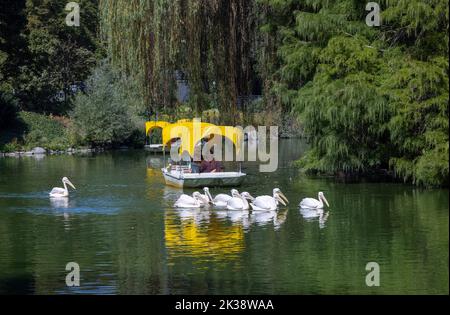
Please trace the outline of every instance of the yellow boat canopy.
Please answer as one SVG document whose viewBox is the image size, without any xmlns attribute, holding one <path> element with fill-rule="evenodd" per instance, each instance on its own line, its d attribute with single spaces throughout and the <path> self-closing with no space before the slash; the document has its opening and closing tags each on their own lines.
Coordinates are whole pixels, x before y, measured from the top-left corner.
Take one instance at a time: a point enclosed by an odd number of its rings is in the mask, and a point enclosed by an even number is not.
<svg viewBox="0 0 450 315">
<path fill-rule="evenodd" d="M 170 144 L 174 139 L 181 139 L 180 153 L 187 151 L 192 158 L 194 155 L 196 144 L 204 138 L 209 138 L 214 135 L 219 135 L 229 139 L 234 145 L 237 153 L 241 148 L 244 138 L 243 129 L 230 126 L 218 126 L 213 124 L 201 122 L 200 119 L 189 120 L 184 119 L 178 121 L 175 123 L 171 123 L 164 121 L 150 121 L 146 122 L 146 135 L 153 130 L 157 128 L 162 128 L 162 143 L 164 147 Z"/>
</svg>

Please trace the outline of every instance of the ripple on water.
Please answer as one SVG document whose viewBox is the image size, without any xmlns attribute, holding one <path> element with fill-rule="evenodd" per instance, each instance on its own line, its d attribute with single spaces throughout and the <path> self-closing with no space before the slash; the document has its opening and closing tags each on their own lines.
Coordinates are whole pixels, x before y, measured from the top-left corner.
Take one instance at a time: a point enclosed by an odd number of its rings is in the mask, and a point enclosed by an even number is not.
<svg viewBox="0 0 450 315">
<path fill-rule="evenodd" d="M 364 183 L 342 184 L 329 179 L 304 177 L 284 162 L 299 159 L 300 143 L 296 141 L 280 142 L 280 169 L 273 173 L 259 173 L 257 164 L 243 165 L 249 176 L 240 190 L 249 192 L 254 196 L 271 193 L 273 187 L 279 187 L 291 202 L 289 207 L 272 212 L 229 211 L 225 209 L 173 209 L 174 201 L 183 193 L 192 194 L 193 190 L 174 189 L 166 186 L 159 170 L 148 170 L 145 154 L 137 152 L 98 155 L 94 158 L 70 157 L 47 158 L 36 164 L 30 160 L 0 162 L 0 293 L 8 292 L 54 294 L 134 294 L 153 293 L 213 294 L 280 293 L 292 294 L 399 293 L 448 293 L 448 190 L 420 190 L 407 185 L 384 183 Z M 323 191 L 330 203 L 329 216 L 321 219 L 317 213 L 304 213 L 296 206 L 303 197 L 317 196 L 317 191 Z M 54 186 L 64 174 L 78 187 L 66 200 L 49 200 L 47 189 Z M 364 285 L 365 267 L 368 261 L 379 261 L 383 274 L 381 287 L 371 291 Z M 68 261 L 79 262 L 82 274 L 82 287 L 67 288 L 64 281 L 66 273 L 65 266 Z M 211 187 L 211 194 L 229 193 L 229 189 Z"/>
</svg>

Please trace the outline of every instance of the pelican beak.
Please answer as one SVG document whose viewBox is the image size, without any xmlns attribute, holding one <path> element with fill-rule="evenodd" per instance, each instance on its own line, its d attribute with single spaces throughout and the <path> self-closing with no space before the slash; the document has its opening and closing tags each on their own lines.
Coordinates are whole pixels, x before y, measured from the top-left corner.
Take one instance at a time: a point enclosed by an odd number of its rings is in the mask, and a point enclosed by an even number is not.
<svg viewBox="0 0 450 315">
<path fill-rule="evenodd" d="M 69 181 L 71 180 L 67 180 L 67 184 L 71 186 L 72 188 L 76 190 L 75 186 Z"/>
<path fill-rule="evenodd" d="M 281 198 L 279 199 L 283 198 L 284 199 L 286 203 L 290 203 L 289 202 L 286 196 L 280 191 L 279 194 Z"/>
<path fill-rule="evenodd" d="M 248 196 L 251 201 L 254 201 L 256 199 L 254 197 L 249 194 Z"/>
<path fill-rule="evenodd" d="M 329 204 L 326 198 L 324 196 L 322 197 L 324 202 L 326 203 L 327 207 L 329 207 Z"/>
<path fill-rule="evenodd" d="M 207 196 L 208 202 L 208 203 L 213 204 L 213 200 L 212 196 L 209 191 L 208 189 L 206 190 L 205 191 L 205 195 Z"/>
<path fill-rule="evenodd" d="M 276 197 L 276 198 L 279 202 L 285 206 L 287 205 L 283 199 L 279 196 Z"/>
</svg>

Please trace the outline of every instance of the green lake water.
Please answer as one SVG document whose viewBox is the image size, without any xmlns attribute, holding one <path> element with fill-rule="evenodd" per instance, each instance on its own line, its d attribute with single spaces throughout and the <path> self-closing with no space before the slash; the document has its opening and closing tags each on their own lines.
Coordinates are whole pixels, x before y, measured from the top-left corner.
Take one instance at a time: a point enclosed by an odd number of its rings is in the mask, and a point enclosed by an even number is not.
<svg viewBox="0 0 450 315">
<path fill-rule="evenodd" d="M 0 159 L 0 294 L 219 294 L 448 294 L 449 198 L 447 189 L 424 190 L 410 185 L 391 183 L 343 183 L 333 179 L 305 177 L 290 165 L 303 154 L 305 144 L 298 140 L 281 140 L 279 151 L 279 169 L 273 173 L 259 173 L 256 163 L 244 164 L 243 171 L 249 174 L 239 191 L 248 191 L 253 195 L 271 194 L 273 187 L 279 187 L 290 200 L 289 206 L 277 212 L 250 213 L 209 210 L 176 210 L 171 206 L 183 190 L 166 187 L 158 169 L 162 164 L 162 157 L 142 150 L 121 151 L 90 156 L 49 156 L 39 159 L 29 157 Z M 312 213 L 299 210 L 298 205 L 302 197 L 316 197 L 318 191 L 323 191 L 330 204 L 327 217 L 318 218 Z M 47 193 L 54 186 L 61 187 L 62 176 L 68 176 L 77 188 L 67 201 L 51 201 Z M 67 287 L 65 282 L 67 262 L 78 262 L 81 273 L 80 287 Z M 380 287 L 366 286 L 367 262 L 377 262 L 380 267 Z M 213 195 L 229 190 L 222 188 L 210 188 Z"/>
</svg>

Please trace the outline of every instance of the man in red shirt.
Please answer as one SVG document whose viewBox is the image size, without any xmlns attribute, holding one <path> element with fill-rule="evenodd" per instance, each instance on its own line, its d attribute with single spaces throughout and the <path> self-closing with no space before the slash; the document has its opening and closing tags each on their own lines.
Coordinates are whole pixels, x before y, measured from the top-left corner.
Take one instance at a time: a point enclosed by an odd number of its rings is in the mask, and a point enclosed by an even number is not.
<svg viewBox="0 0 450 315">
<path fill-rule="evenodd" d="M 202 160 L 201 164 L 200 165 L 200 173 L 215 172 L 221 172 L 223 169 L 222 164 L 213 158 L 211 161 Z"/>
</svg>

